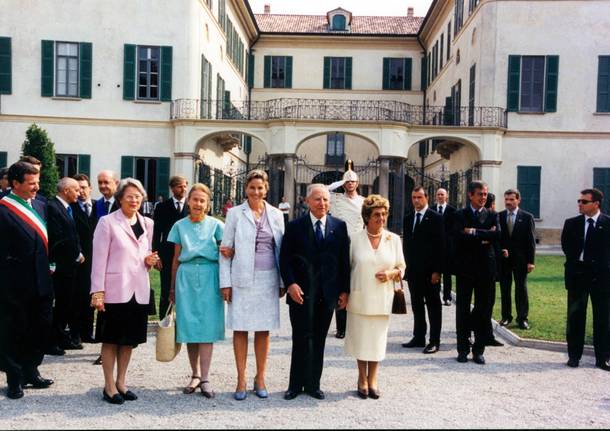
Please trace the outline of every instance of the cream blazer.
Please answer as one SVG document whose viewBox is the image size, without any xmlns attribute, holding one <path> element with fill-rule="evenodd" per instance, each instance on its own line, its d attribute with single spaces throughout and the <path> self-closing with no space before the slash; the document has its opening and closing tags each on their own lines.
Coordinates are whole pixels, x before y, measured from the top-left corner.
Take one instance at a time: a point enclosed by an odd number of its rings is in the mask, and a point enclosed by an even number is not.
<svg viewBox="0 0 610 431">
<path fill-rule="evenodd" d="M 394 291 L 394 281 L 381 282 L 374 276 L 380 270 L 400 269 L 402 278 L 406 267 L 400 237 L 384 229 L 378 249 L 373 249 L 365 229 L 351 236 L 350 255 L 351 276 L 350 285 L 350 292 L 347 310 L 352 313 L 367 315 L 387 315 L 391 314 Z"/>
</svg>

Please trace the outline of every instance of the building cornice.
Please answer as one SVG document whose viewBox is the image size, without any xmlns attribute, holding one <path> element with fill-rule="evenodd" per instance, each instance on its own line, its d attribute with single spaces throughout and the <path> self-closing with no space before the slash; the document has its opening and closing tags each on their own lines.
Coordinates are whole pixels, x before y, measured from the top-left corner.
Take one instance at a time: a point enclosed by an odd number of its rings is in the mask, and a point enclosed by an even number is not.
<svg viewBox="0 0 610 431">
<path fill-rule="evenodd" d="M 57 124 L 86 125 L 104 126 L 117 127 L 143 127 L 166 128 L 173 128 L 172 121 L 143 120 L 109 119 L 95 118 L 52 116 L 20 115 L 4 114 L 0 114 L 0 123 L 5 122 L 25 122 L 34 123 Z"/>
</svg>

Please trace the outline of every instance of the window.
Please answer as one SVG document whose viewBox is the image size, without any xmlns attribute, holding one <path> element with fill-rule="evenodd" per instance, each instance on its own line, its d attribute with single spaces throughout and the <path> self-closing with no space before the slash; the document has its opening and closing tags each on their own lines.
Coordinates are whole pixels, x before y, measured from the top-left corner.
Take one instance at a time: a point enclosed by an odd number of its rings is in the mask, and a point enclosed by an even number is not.
<svg viewBox="0 0 610 431">
<path fill-rule="evenodd" d="M 507 111 L 512 112 L 556 112 L 557 106 L 558 72 L 559 56 L 528 56 L 510 55 L 508 65 L 509 71 L 507 89 Z"/>
<path fill-rule="evenodd" d="M 292 88 L 292 56 L 265 56 L 264 87 L 267 88 Z"/>
<path fill-rule="evenodd" d="M 431 62 L 432 62 L 431 52 L 428 52 L 427 59 L 427 78 L 426 83 L 427 81 L 427 85 L 431 85 L 430 84 L 432 80 L 431 73 L 432 66 Z"/>
<path fill-rule="evenodd" d="M 593 186 L 603 192 L 604 198 L 602 204 L 601 211 L 606 214 L 609 212 L 610 206 L 610 168 L 593 168 Z"/>
<path fill-rule="evenodd" d="M 517 187 L 521 193 L 521 202 L 520 207 L 525 210 L 533 214 L 535 218 L 540 218 L 540 194 L 541 166 L 517 166 Z"/>
<path fill-rule="evenodd" d="M 242 76 L 245 77 L 244 56 L 244 45 L 238 33 L 230 19 L 226 18 L 226 26 L 225 30 L 227 37 L 226 48 L 227 56 L 229 59 L 236 67 Z"/>
<path fill-rule="evenodd" d="M 78 173 L 82 173 L 89 176 L 90 172 L 90 155 L 80 154 L 81 155 L 73 154 L 56 154 L 56 166 L 60 177 L 72 177 Z"/>
<path fill-rule="evenodd" d="M 218 20 L 221 27 L 226 34 L 226 0 L 218 0 Z"/>
<path fill-rule="evenodd" d="M 479 3 L 479 0 L 469 0 L 469 2 L 468 11 L 469 15 L 474 11 Z"/>
<path fill-rule="evenodd" d="M 208 9 L 209 7 L 211 11 L 212 7 L 212 0 L 205 0 L 205 3 L 208 7 Z"/>
<path fill-rule="evenodd" d="M 597 112 L 610 112 L 610 56 L 599 56 L 597 87 Z M 610 195 L 607 196 L 610 200 Z"/>
<path fill-rule="evenodd" d="M 0 37 L 0 94 L 11 94 L 12 90 L 12 61 L 11 42 L 11 38 L 5 37 Z"/>
<path fill-rule="evenodd" d="M 342 31 L 346 30 L 346 18 L 344 15 L 338 14 L 332 17 L 332 28 L 330 29 L 335 30 Z"/>
<path fill-rule="evenodd" d="M 142 99 L 159 100 L 159 68 L 160 58 L 159 47 L 152 47 L 140 46 L 138 49 L 138 99 Z"/>
<path fill-rule="evenodd" d="M 450 57 L 451 49 L 450 51 L 451 43 L 451 22 L 449 22 L 447 26 L 447 47 L 446 60 L 449 61 Z"/>
<path fill-rule="evenodd" d="M 433 80 L 435 79 L 438 74 L 438 67 L 439 61 L 438 63 L 439 57 L 438 58 L 439 48 L 439 44 L 438 39 L 435 43 L 433 50 L 433 62 L 434 66 L 433 73 Z"/>
<path fill-rule="evenodd" d="M 138 179 L 142 184 L 147 193 L 149 200 L 154 200 L 156 196 L 161 195 L 168 197 L 168 191 L 170 158 L 162 158 L 131 156 L 121 156 L 121 178 L 132 177 Z"/>
<path fill-rule="evenodd" d="M 440 61 L 439 67 L 442 71 L 444 56 L 444 34 L 441 34 L 440 41 L 440 48 L 439 63 Z"/>
<path fill-rule="evenodd" d="M 542 56 L 524 56 L 522 59 L 521 86 L 520 110 L 526 112 L 542 112 L 543 108 L 544 80 L 544 74 L 545 58 Z"/>
<path fill-rule="evenodd" d="M 470 69 L 469 86 L 469 98 L 468 121 L 468 126 L 474 126 L 475 102 L 475 85 L 476 69 L 476 65 L 472 65 Z"/>
<path fill-rule="evenodd" d="M 70 97 L 91 98 L 92 63 L 92 44 L 83 42 L 60 42 L 43 40 L 41 52 L 41 97 Z"/>
<path fill-rule="evenodd" d="M 352 67 L 352 57 L 324 57 L 324 88 L 337 89 L 351 89 Z"/>
<path fill-rule="evenodd" d="M 212 85 L 213 81 L 212 66 L 210 62 L 202 54 L 201 73 L 201 97 L 200 114 L 202 119 L 207 119 L 211 118 L 212 110 Z"/>
<path fill-rule="evenodd" d="M 217 92 L 216 96 L 217 102 L 217 119 L 222 118 L 222 110 L 225 104 L 225 98 L 226 94 L 225 89 L 225 82 L 223 78 L 222 79 L 219 73 L 217 76 Z"/>
<path fill-rule="evenodd" d="M 74 43 L 56 42 L 56 95 L 59 96 L 78 97 L 78 44 Z"/>
<path fill-rule="evenodd" d="M 455 38 L 462 27 L 463 25 L 464 0 L 455 0 L 454 13 L 454 38 Z"/>
<path fill-rule="evenodd" d="M 336 132 L 335 133 L 327 134 L 327 147 L 325 160 L 325 164 L 330 165 L 342 165 L 345 160 L 345 155 L 344 151 L 345 145 L 345 134 Z"/>
<path fill-rule="evenodd" d="M 411 79 L 412 59 L 408 58 L 383 58 L 383 90 L 411 90 Z"/>
<path fill-rule="evenodd" d="M 7 167 L 7 165 L 8 153 L 4 151 L 0 151 L 0 168 Z"/>
</svg>

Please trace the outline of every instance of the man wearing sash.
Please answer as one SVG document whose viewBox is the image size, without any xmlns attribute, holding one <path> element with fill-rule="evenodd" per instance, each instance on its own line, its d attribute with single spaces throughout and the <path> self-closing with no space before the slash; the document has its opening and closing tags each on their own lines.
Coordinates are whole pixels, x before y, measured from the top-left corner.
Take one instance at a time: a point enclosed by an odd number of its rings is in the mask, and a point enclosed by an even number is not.
<svg viewBox="0 0 610 431">
<path fill-rule="evenodd" d="M 35 199 L 39 186 L 39 170 L 31 164 L 24 162 L 17 162 L 9 168 L 9 181 L 12 187 L 11 192 L 0 200 L 0 369 L 6 373 L 8 386 L 7 397 L 13 399 L 24 397 L 23 386 L 30 385 L 36 388 L 46 388 L 53 384 L 52 380 L 41 377 L 38 368 L 44 356 L 43 349 L 45 341 L 50 335 L 52 315 L 53 291 L 50 278 L 48 254 L 48 241 L 44 205 Z"/>
</svg>

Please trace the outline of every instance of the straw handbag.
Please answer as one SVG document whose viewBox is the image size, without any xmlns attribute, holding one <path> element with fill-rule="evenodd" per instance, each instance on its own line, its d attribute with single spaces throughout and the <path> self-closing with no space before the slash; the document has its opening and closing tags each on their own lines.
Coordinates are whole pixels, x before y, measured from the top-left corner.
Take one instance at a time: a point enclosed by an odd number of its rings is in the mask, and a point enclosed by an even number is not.
<svg viewBox="0 0 610 431">
<path fill-rule="evenodd" d="M 158 323 L 156 343 L 156 360 L 162 362 L 169 362 L 173 360 L 181 350 L 181 344 L 176 342 L 176 332 L 175 311 L 174 304 L 171 303 L 164 318 Z"/>
</svg>

